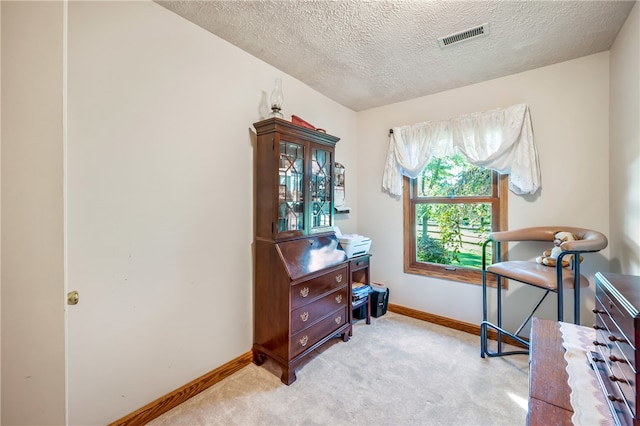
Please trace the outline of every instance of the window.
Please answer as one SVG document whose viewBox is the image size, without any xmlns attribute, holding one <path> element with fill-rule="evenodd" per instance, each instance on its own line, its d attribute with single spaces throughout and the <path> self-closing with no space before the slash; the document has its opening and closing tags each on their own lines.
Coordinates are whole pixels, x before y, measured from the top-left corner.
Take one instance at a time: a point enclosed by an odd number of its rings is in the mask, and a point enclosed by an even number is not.
<svg viewBox="0 0 640 426">
<path fill-rule="evenodd" d="M 404 246 L 405 272 L 430 276 L 469 283 L 481 284 L 482 254 L 482 245 L 491 231 L 506 229 L 507 189 L 507 176 L 468 163 L 459 153 L 451 157 L 433 158 L 418 177 L 413 179 L 405 177 L 404 192 Z M 488 249 L 488 255 L 493 255 Z"/>
</svg>

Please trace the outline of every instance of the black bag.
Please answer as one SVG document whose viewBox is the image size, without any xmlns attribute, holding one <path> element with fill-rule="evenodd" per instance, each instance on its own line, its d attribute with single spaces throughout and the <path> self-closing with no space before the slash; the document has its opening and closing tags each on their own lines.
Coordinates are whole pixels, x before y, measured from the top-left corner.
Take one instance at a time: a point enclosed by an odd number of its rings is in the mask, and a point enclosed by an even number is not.
<svg viewBox="0 0 640 426">
<path fill-rule="evenodd" d="M 385 314 L 387 310 L 389 295 L 389 288 L 379 289 L 374 287 L 373 289 L 374 291 L 370 294 L 371 302 L 371 316 L 375 317 L 379 317 Z"/>
</svg>

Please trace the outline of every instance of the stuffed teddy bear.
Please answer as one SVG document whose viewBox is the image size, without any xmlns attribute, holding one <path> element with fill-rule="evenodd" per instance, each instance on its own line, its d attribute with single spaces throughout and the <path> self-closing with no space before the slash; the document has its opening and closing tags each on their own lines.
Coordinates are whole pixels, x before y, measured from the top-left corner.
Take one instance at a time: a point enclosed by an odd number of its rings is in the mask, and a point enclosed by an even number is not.
<svg viewBox="0 0 640 426">
<path fill-rule="evenodd" d="M 567 241 L 574 241 L 578 239 L 575 235 L 569 232 L 562 231 L 555 234 L 554 239 L 554 247 L 549 250 L 545 250 L 542 255 L 536 258 L 536 262 L 542 265 L 552 267 L 556 267 L 556 260 L 559 254 L 563 251 L 560 245 Z M 573 255 L 567 255 L 562 258 L 562 267 L 567 267 L 570 265 Z M 582 262 L 582 255 L 579 260 Z"/>
</svg>

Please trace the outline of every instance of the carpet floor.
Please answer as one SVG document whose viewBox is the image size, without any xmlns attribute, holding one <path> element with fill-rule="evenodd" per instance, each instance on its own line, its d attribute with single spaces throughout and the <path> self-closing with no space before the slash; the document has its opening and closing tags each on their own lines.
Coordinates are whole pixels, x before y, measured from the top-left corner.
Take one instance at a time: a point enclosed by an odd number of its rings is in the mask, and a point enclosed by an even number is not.
<svg viewBox="0 0 640 426">
<path fill-rule="evenodd" d="M 528 392 L 528 357 L 524 355 L 484 359 L 480 357 L 479 337 L 394 313 L 389 312 L 368 325 L 362 320 L 354 325 L 353 336 L 348 343 L 335 339 L 320 349 L 297 370 L 297 380 L 290 387 L 280 383 L 280 368 L 268 361 L 260 367 L 251 364 L 149 423 L 154 426 L 169 425 L 515 425 L 526 424 Z"/>
</svg>

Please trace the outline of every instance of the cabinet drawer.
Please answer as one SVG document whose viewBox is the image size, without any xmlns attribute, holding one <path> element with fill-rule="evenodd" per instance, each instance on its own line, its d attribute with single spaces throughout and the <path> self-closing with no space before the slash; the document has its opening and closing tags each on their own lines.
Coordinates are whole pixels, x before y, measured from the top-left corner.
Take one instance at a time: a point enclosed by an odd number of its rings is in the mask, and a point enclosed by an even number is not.
<svg viewBox="0 0 640 426">
<path fill-rule="evenodd" d="M 606 287 L 598 285 L 596 288 L 596 295 L 603 309 L 607 311 L 609 316 L 621 333 L 623 333 L 625 338 L 633 348 L 635 351 L 635 334 L 634 319 L 628 311 L 621 306 L 621 302 L 617 301 L 609 292 Z"/>
<path fill-rule="evenodd" d="M 611 372 L 607 363 L 596 362 L 593 366 L 603 392 L 608 404 L 610 405 L 615 416 L 621 420 L 622 424 L 629 425 L 633 424 L 634 413 L 631 409 L 630 405 L 636 395 L 629 396 L 624 394 L 623 391 L 619 385 L 611 380 Z"/>
<path fill-rule="evenodd" d="M 617 317 L 621 318 L 621 313 L 615 306 L 602 301 L 603 295 L 597 295 L 596 300 L 597 315 L 596 318 L 596 328 L 598 328 L 596 335 L 596 339 L 598 346 L 603 347 L 606 345 L 609 350 L 607 357 L 613 356 L 617 358 L 623 358 L 635 374 L 636 369 L 635 360 L 635 349 L 629 341 L 628 336 L 621 332 L 613 316 L 617 313 Z M 604 297 L 606 301 L 606 295 Z"/>
<path fill-rule="evenodd" d="M 623 417 L 633 416 L 637 406 L 635 349 L 621 330 L 619 322 L 624 321 L 626 317 L 624 313 L 605 291 L 596 290 L 596 339 L 594 343 L 597 347 L 605 366 L 605 372 L 602 376 L 607 392 L 607 396 L 612 395 L 611 403 Z"/>
<path fill-rule="evenodd" d="M 291 304 L 293 310 L 304 305 L 331 291 L 340 287 L 347 283 L 347 268 L 344 267 L 313 279 L 292 286 L 291 291 Z"/>
<path fill-rule="evenodd" d="M 349 267 L 352 272 L 355 271 L 363 269 L 370 267 L 369 266 L 370 255 L 359 256 L 361 257 L 352 258 L 349 262 Z"/>
<path fill-rule="evenodd" d="M 635 413 L 636 404 L 635 384 L 636 386 L 635 374 L 632 373 L 628 367 L 625 369 L 622 363 L 613 363 L 608 360 L 607 365 L 610 372 L 609 379 L 614 385 L 618 387 L 620 393 L 623 397 L 631 410 L 631 412 Z M 626 375 L 624 370 L 626 369 Z"/>
<path fill-rule="evenodd" d="M 346 306 L 348 299 L 348 291 L 346 286 L 345 286 L 309 304 L 303 306 L 293 311 L 291 315 L 291 325 L 292 335 L 314 324 L 328 313 L 334 311 L 340 307 Z"/>
<path fill-rule="evenodd" d="M 601 351 L 607 358 L 614 356 L 618 358 L 622 358 L 627 361 L 633 370 L 635 371 L 635 352 L 629 343 L 626 343 L 626 337 L 621 333 L 612 320 L 607 314 L 598 314 L 596 322 L 597 327 L 596 338 L 597 345 L 600 348 L 607 348 L 607 352 Z"/>
<path fill-rule="evenodd" d="M 290 357 L 294 357 L 307 349 L 312 347 L 323 338 L 329 335 L 347 322 L 348 320 L 346 307 L 333 312 L 312 326 L 302 331 L 291 336 L 290 347 Z"/>
</svg>

